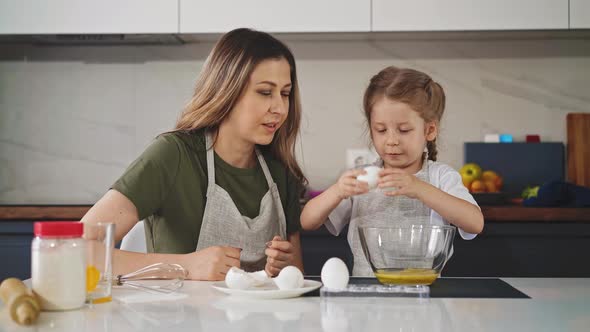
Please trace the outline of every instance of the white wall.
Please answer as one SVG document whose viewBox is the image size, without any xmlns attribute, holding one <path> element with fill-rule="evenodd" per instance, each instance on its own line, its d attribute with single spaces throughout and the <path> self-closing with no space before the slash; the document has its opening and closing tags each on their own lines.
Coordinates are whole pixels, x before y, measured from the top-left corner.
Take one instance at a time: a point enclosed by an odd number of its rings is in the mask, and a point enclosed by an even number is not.
<svg viewBox="0 0 590 332">
<path fill-rule="evenodd" d="M 62 47 L 0 46 L 0 204 L 82 204 L 95 202 L 158 133 L 171 128 L 183 105 L 190 97 L 195 79 L 212 44 L 200 43 L 181 46 L 128 46 L 94 47 L 88 46 Z M 518 140 L 528 133 L 540 134 L 544 141 L 566 141 L 565 117 L 568 112 L 590 112 L 590 40 L 578 39 L 457 39 L 443 40 L 422 38 L 415 40 L 409 38 L 387 41 L 340 40 L 322 41 L 288 40 L 296 56 L 304 109 L 300 158 L 313 189 L 320 189 L 330 185 L 345 167 L 345 148 L 366 147 L 361 110 L 361 97 L 369 78 L 386 65 L 408 66 L 428 72 L 445 87 L 448 102 L 440 139 L 440 159 L 457 168 L 462 165 L 462 142 L 480 140 L 485 133 L 496 131 L 514 134 Z"/>
</svg>

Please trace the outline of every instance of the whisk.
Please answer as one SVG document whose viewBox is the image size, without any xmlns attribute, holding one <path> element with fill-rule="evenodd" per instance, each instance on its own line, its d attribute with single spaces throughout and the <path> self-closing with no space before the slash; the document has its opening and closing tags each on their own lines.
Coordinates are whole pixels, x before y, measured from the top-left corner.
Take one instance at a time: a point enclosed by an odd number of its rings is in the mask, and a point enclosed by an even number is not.
<svg viewBox="0 0 590 332">
<path fill-rule="evenodd" d="M 188 277 L 188 271 L 178 264 L 160 263 L 156 263 L 140 269 L 134 272 L 123 275 L 119 275 L 113 278 L 113 285 L 122 286 L 127 286 L 149 292 L 168 294 L 174 292 L 183 286 L 183 281 Z"/>
</svg>

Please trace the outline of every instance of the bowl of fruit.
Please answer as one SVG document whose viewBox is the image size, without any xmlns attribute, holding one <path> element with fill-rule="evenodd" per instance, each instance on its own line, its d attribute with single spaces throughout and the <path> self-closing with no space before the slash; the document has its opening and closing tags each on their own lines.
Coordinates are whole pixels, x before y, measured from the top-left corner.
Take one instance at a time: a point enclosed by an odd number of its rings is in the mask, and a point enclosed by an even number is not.
<svg viewBox="0 0 590 332">
<path fill-rule="evenodd" d="M 479 205 L 502 205 L 506 203 L 506 195 L 501 191 L 503 186 L 503 177 L 493 170 L 484 170 L 478 165 L 474 163 L 468 163 L 461 168 L 459 172 L 461 175 L 463 184 L 467 188 Z"/>
</svg>

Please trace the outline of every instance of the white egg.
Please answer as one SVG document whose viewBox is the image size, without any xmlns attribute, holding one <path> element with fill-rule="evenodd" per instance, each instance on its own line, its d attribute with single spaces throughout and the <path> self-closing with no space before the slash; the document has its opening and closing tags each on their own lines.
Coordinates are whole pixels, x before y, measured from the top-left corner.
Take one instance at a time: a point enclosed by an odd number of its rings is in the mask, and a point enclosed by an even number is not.
<svg viewBox="0 0 590 332">
<path fill-rule="evenodd" d="M 349 272 L 347 267 L 345 263 L 339 258 L 333 257 L 326 261 L 322 268 L 321 273 L 321 279 L 323 284 L 326 288 L 333 289 L 343 289 L 347 287 L 349 280 Z"/>
<path fill-rule="evenodd" d="M 278 276 L 273 279 L 278 288 L 282 290 L 287 290 L 299 288 L 303 287 L 304 283 L 304 278 L 302 273 L 297 267 L 293 266 L 287 266 L 280 271 Z"/>
<path fill-rule="evenodd" d="M 368 166 L 364 168 L 365 173 L 367 174 L 362 174 L 357 176 L 357 180 L 365 182 L 367 182 L 369 187 L 369 190 L 375 189 L 377 186 L 378 178 L 378 174 L 381 169 L 380 167 L 374 166 Z"/>
<path fill-rule="evenodd" d="M 233 289 L 247 289 L 253 287 L 256 281 L 255 279 L 251 277 L 248 273 L 236 267 L 231 267 L 228 271 L 225 278 L 225 282 L 228 288 Z"/>
</svg>

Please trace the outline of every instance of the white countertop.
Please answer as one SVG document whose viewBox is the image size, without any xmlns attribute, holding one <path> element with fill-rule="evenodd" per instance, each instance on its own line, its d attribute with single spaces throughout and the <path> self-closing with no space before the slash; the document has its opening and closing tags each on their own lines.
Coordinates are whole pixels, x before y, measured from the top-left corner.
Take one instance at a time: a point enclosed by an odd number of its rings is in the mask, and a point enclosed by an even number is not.
<svg viewBox="0 0 590 332">
<path fill-rule="evenodd" d="M 5 309 L 0 316 L 0 331 L 202 331 L 253 331 L 257 332 L 272 331 L 377 331 L 381 332 L 392 331 L 503 331 L 590 331 L 590 278 L 504 278 L 503 280 L 530 296 L 532 299 L 464 299 L 354 298 L 332 298 L 306 297 L 278 300 L 262 300 L 240 299 L 220 293 L 210 287 L 208 282 L 187 281 L 181 291 L 189 295 L 185 299 L 171 301 L 125 304 L 116 301 L 67 312 L 43 312 L 35 326 L 28 328 L 21 327 L 10 321 Z M 127 290 L 116 289 L 113 294 L 115 298 L 130 294 Z"/>
</svg>

